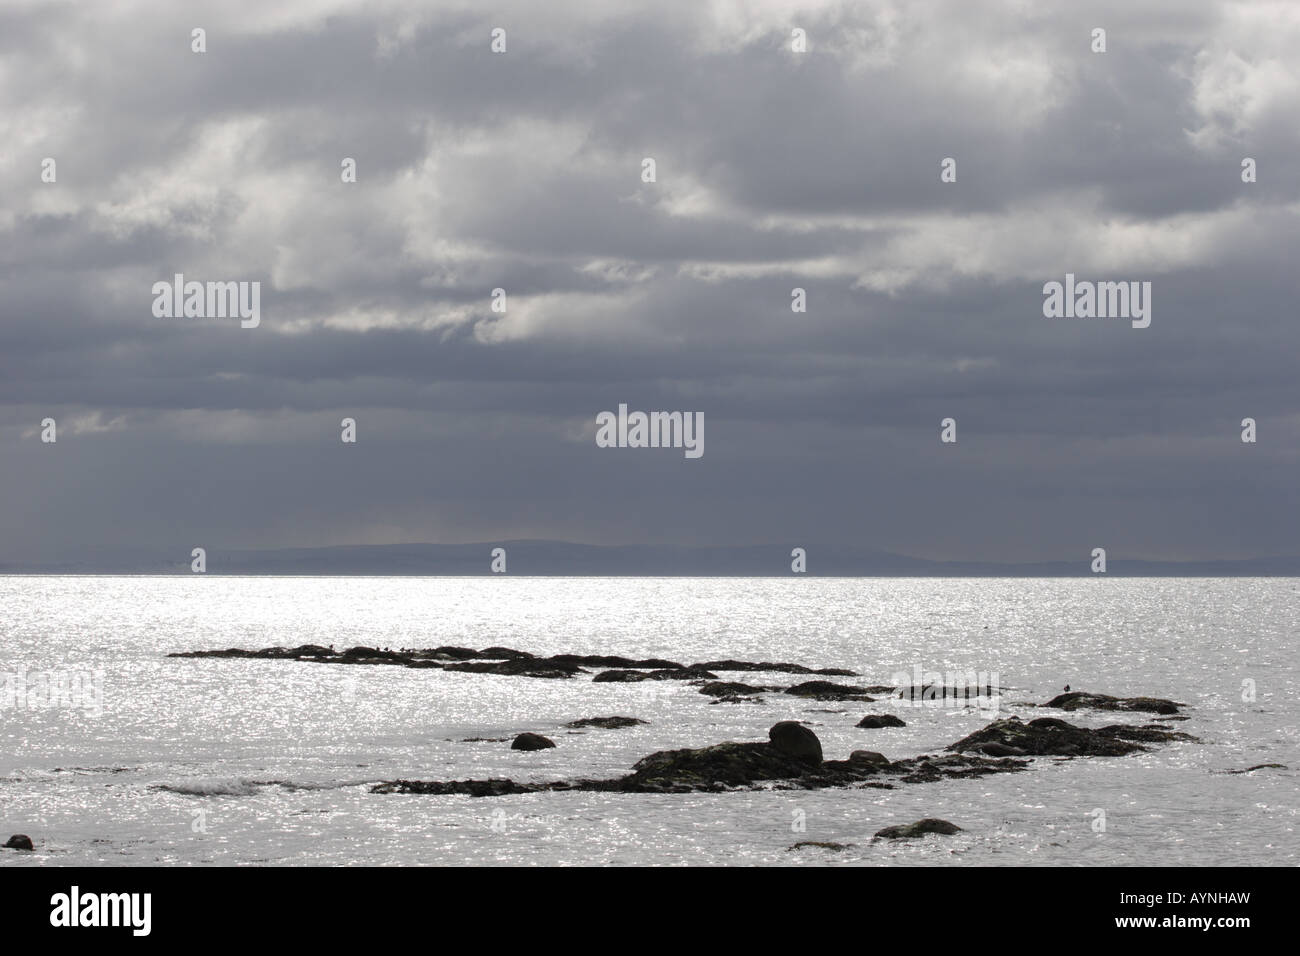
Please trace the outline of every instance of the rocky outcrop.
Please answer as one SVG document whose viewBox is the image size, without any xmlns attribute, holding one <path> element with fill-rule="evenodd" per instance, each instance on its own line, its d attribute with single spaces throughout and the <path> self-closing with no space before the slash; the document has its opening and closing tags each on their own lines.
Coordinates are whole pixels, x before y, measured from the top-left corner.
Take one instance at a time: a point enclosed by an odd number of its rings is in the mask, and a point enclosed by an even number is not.
<svg viewBox="0 0 1300 956">
<path fill-rule="evenodd" d="M 905 722 L 891 714 L 875 714 L 864 716 L 855 726 L 859 728 L 871 729 L 901 727 L 906 727 Z"/>
<path fill-rule="evenodd" d="M 797 674 L 816 674 L 824 676 L 858 676 L 855 672 L 840 668 L 831 668 L 813 669 L 802 665 L 778 662 L 749 662 L 730 659 L 704 662 L 695 666 L 717 671 L 767 671 Z"/>
<path fill-rule="evenodd" d="M 961 832 L 961 828 L 945 820 L 934 818 L 926 818 L 910 824 L 892 826 L 882 829 L 876 833 L 873 839 L 911 839 L 921 837 L 929 833 L 944 835 L 950 835 Z"/>
<path fill-rule="evenodd" d="M 548 738 L 539 734 L 530 732 L 525 732 L 516 736 L 510 745 L 512 750 L 532 751 L 553 748 L 557 745 Z"/>
<path fill-rule="evenodd" d="M 998 756 L 1120 756 L 1147 749 L 1144 744 L 1196 739 L 1187 735 L 1156 726 L 1115 725 L 1094 729 L 1076 726 L 1056 718 L 1038 718 L 1023 724 L 1016 716 L 997 720 L 945 749 L 958 753 L 977 752 Z"/>
<path fill-rule="evenodd" d="M 607 717 L 596 717 L 579 719 L 566 723 L 566 727 L 576 729 L 588 727 L 596 727 L 604 729 L 618 729 L 649 723 L 644 720 L 636 718 L 620 716 L 611 716 Z"/>
<path fill-rule="evenodd" d="M 715 670 L 764 671 L 849 676 L 855 676 L 852 671 L 834 668 L 814 669 L 799 664 L 727 660 L 686 665 L 671 660 L 656 658 L 637 659 L 614 655 L 557 654 L 546 657 L 506 647 L 494 646 L 480 650 L 447 645 L 429 649 L 398 649 L 359 646 L 340 651 L 322 645 L 308 644 L 292 648 L 278 647 L 250 650 L 234 648 L 169 653 L 168 657 L 296 660 L 315 663 L 388 665 L 422 668 L 440 668 L 449 671 L 546 678 L 563 678 L 585 673 L 587 668 L 604 669 L 592 679 L 597 682 L 634 682 L 642 680 L 718 680 Z"/>
<path fill-rule="evenodd" d="M 1170 700 L 1149 697 L 1119 698 L 1107 695 L 1075 691 L 1058 695 L 1042 706 L 1061 709 L 1069 712 L 1084 709 L 1093 709 L 1115 711 L 1149 712 L 1165 715 L 1177 714 L 1181 705 Z"/>
<path fill-rule="evenodd" d="M 861 701 L 870 702 L 875 699 L 866 694 L 865 688 L 839 684 L 832 682 L 820 680 L 813 680 L 804 682 L 785 689 L 786 694 L 824 701 Z"/>
<path fill-rule="evenodd" d="M 24 851 L 34 851 L 34 844 L 30 837 L 24 834 L 14 834 L 3 844 L 3 848 Z"/>
<path fill-rule="evenodd" d="M 473 661 L 445 664 L 444 669 L 448 671 L 518 676 L 552 679 L 566 679 L 586 671 L 578 665 L 569 662 L 557 663 L 551 659 L 525 658 L 510 658 L 494 661 Z"/>
</svg>

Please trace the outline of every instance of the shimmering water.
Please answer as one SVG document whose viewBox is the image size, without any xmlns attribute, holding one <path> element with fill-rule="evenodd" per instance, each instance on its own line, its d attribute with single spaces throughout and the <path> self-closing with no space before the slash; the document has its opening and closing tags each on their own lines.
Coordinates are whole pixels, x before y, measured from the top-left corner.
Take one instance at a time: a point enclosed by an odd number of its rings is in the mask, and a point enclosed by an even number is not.
<svg viewBox="0 0 1300 956">
<path fill-rule="evenodd" d="M 1300 581 L 1293 579 L 749 579 L 293 578 L 195 577 L 0 577 L 0 676 L 50 671 L 86 681 L 57 708 L 40 697 L 0 705 L 0 836 L 28 832 L 41 852 L 0 851 L 0 865 L 521 863 L 526 864 L 1300 864 L 1300 705 L 1296 704 Z M 830 759 L 862 747 L 898 757 L 936 751 L 987 722 L 990 715 L 925 708 L 901 712 L 907 728 L 863 731 L 853 725 L 880 704 L 810 702 L 769 694 L 766 704 L 714 704 L 684 681 L 621 684 L 293 662 L 171 659 L 167 651 L 312 643 L 392 647 L 505 645 L 531 651 L 663 656 L 686 663 L 727 657 L 849 667 L 874 684 L 911 669 L 995 671 L 1005 691 L 1003 713 L 1037 716 L 1018 701 L 1044 701 L 1064 686 L 1121 695 L 1152 694 L 1187 702 L 1191 720 L 1171 725 L 1204 739 L 1117 759 L 1037 760 L 1030 772 L 897 788 L 656 796 L 576 793 L 490 798 L 371 795 L 370 782 L 401 777 L 550 779 L 619 775 L 652 750 L 763 738 L 772 722 L 789 717 L 811 721 Z M 926 816 L 944 817 L 965 828 L 962 834 L 899 845 L 869 842 L 876 829 Z M 646 718 L 645 727 L 569 733 L 560 725 L 574 718 L 615 714 Z M 467 737 L 504 738 L 526 729 L 553 736 L 557 749 L 527 754 Z M 856 844 L 840 852 L 787 848 L 803 839 Z M 1147 722 L 1149 715 L 1079 715 L 1078 723 Z M 757 673 L 735 679 L 790 684 L 806 678 Z M 1259 763 L 1285 763 L 1290 769 L 1224 774 Z"/>
</svg>

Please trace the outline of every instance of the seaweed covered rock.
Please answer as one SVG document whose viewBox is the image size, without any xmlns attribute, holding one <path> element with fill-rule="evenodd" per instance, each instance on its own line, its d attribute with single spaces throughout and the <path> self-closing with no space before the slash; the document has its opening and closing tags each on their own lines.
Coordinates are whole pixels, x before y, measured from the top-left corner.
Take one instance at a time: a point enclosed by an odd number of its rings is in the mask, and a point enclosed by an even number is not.
<svg viewBox="0 0 1300 956">
<path fill-rule="evenodd" d="M 1094 709 L 1115 711 L 1150 712 L 1165 715 L 1177 714 L 1180 705 L 1170 700 L 1150 697 L 1119 698 L 1108 695 L 1075 691 L 1058 695 L 1047 702 L 1044 706 L 1056 708 L 1070 712 L 1082 709 Z"/>
<path fill-rule="evenodd" d="M 799 760 L 816 765 L 822 763 L 823 755 L 820 740 L 813 731 L 796 721 L 781 721 L 769 728 L 769 739 L 772 746 L 782 753 Z"/>
<path fill-rule="evenodd" d="M 1186 735 L 1155 726 L 1114 725 L 1095 729 L 1076 726 L 1056 718 L 1038 718 L 1025 723 L 1013 716 L 994 722 L 947 747 L 949 751 L 962 753 L 974 751 L 999 756 L 1015 753 L 1032 756 L 1120 756 L 1147 749 L 1142 744 L 1194 739 Z"/>
<path fill-rule="evenodd" d="M 943 835 L 950 835 L 961 832 L 961 828 L 950 822 L 936 818 L 926 818 L 910 824 L 886 827 L 875 834 L 875 839 L 909 839 L 921 837 L 931 833 Z"/>
<path fill-rule="evenodd" d="M 553 748 L 557 745 L 551 740 L 537 733 L 525 732 L 516 736 L 511 744 L 511 750 L 532 751 Z"/>
</svg>

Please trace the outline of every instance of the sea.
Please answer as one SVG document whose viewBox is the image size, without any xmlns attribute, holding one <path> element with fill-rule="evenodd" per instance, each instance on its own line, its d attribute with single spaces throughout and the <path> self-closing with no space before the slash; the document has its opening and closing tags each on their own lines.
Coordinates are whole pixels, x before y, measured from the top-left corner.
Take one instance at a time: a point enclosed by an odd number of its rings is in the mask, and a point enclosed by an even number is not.
<svg viewBox="0 0 1300 956">
<path fill-rule="evenodd" d="M 1300 578 L 801 578 L 289 577 L 195 575 L 183 576 L 0 576 L 0 835 L 29 834 L 37 852 L 0 851 L 0 866 L 134 865 L 672 865 L 895 866 L 1300 865 Z M 765 738 L 778 720 L 807 721 L 831 760 L 865 748 L 894 759 L 935 752 L 1000 716 L 1059 716 L 1088 726 L 1150 722 L 1154 715 L 1041 709 L 1067 683 L 1075 690 L 1185 702 L 1187 720 L 1161 724 L 1197 737 L 1119 758 L 1036 758 L 1028 772 L 878 788 L 645 795 L 563 792 L 485 798 L 370 793 L 380 780 L 616 778 L 652 751 Z M 768 693 L 761 703 L 715 703 L 689 682 L 592 683 L 588 674 L 565 680 L 291 661 L 171 658 L 170 651 L 307 644 L 393 648 L 506 646 L 532 652 L 662 657 L 685 663 L 730 658 L 848 668 L 862 676 L 827 680 L 894 685 L 896 674 L 988 673 L 999 694 L 982 706 L 815 701 Z M 878 829 L 926 817 L 951 820 L 962 832 L 907 841 L 872 840 Z M 568 721 L 614 714 L 648 721 L 627 729 L 571 731 Z M 511 751 L 508 740 L 526 730 L 548 735 L 558 746 L 537 752 Z M 761 684 L 790 684 L 807 677 L 768 672 L 718 676 Z M 855 728 L 864 713 L 895 712 L 906 727 Z"/>
</svg>

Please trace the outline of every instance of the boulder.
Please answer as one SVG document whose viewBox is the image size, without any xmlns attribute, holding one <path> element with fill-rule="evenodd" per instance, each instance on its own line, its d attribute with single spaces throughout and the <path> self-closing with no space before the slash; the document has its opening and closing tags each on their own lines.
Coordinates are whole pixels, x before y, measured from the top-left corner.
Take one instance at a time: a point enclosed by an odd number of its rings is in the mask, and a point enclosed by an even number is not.
<svg viewBox="0 0 1300 956">
<path fill-rule="evenodd" d="M 891 714 L 876 714 L 864 716 L 855 726 L 861 728 L 872 729 L 894 727 L 902 727 L 906 726 L 905 722 Z"/>
<path fill-rule="evenodd" d="M 24 834 L 16 834 L 11 836 L 3 846 L 4 848 L 27 851 L 34 851 L 34 846 L 30 837 Z"/>
<path fill-rule="evenodd" d="M 875 834 L 875 839 L 908 839 L 920 837 L 930 833 L 945 835 L 951 835 L 961 831 L 961 828 L 945 820 L 934 818 L 926 818 L 910 824 L 886 827 Z"/>
<path fill-rule="evenodd" d="M 539 734 L 529 732 L 525 732 L 516 736 L 510 745 L 512 750 L 532 751 L 553 748 L 557 745 L 551 740 Z"/>
<path fill-rule="evenodd" d="M 849 757 L 849 763 L 870 766 L 888 766 L 891 762 L 880 753 L 866 750 L 854 750 Z"/>
<path fill-rule="evenodd" d="M 823 759 L 822 747 L 818 738 L 814 732 L 797 721 L 780 721 L 769 728 L 769 740 L 775 749 L 788 756 L 812 764 L 820 764 Z"/>
</svg>

